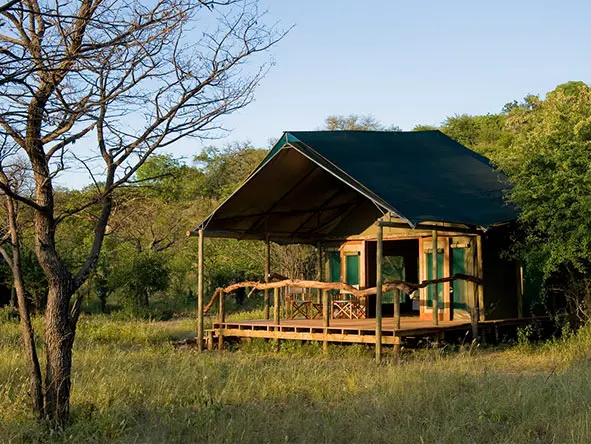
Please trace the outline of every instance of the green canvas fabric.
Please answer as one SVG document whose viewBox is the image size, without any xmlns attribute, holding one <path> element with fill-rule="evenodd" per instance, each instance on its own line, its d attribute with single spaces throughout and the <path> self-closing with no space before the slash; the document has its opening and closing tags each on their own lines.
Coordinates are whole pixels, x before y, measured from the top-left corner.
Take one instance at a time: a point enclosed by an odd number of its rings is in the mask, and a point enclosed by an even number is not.
<svg viewBox="0 0 591 444">
<path fill-rule="evenodd" d="M 507 187 L 506 178 L 492 168 L 488 159 L 475 153 L 438 131 L 407 132 L 314 131 L 310 132 L 286 132 L 246 181 L 199 226 L 212 236 L 252 239 L 269 239 L 278 242 L 308 242 L 357 234 L 388 212 L 393 213 L 413 226 L 422 222 L 449 222 L 484 228 L 516 219 L 515 209 L 504 203 L 503 194 Z"/>
<path fill-rule="evenodd" d="M 430 221 L 457 223 L 486 227 L 516 219 L 515 209 L 503 202 L 503 193 L 507 188 L 506 177 L 493 169 L 488 159 L 470 150 L 439 131 L 394 132 L 340 131 L 290 132 L 289 133 L 383 200 L 391 210 L 414 224 Z"/>
</svg>

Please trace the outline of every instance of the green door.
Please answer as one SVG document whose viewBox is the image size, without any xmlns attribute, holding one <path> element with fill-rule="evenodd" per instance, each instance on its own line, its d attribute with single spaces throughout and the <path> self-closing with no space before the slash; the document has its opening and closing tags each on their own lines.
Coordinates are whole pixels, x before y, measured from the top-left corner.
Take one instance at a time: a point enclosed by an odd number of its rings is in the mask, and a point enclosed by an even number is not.
<svg viewBox="0 0 591 444">
<path fill-rule="evenodd" d="M 341 278 L 341 268 L 340 251 L 328 251 L 329 265 L 329 276 L 330 282 L 340 282 Z"/>
<path fill-rule="evenodd" d="M 359 285 L 359 254 L 345 256 L 346 266 L 346 283 L 353 285 Z"/>
<path fill-rule="evenodd" d="M 427 270 L 427 280 L 433 279 L 433 264 L 432 253 L 426 253 L 427 258 L 426 262 Z M 444 256 L 443 252 L 438 252 L 437 254 L 438 270 L 437 277 L 442 279 L 444 268 Z M 433 304 L 434 285 L 429 285 L 427 293 L 427 307 L 431 308 Z M 439 308 L 443 307 L 443 284 L 438 284 L 438 296 Z"/>
<path fill-rule="evenodd" d="M 453 310 L 468 310 L 466 295 L 466 282 L 462 280 L 454 280 L 452 287 L 453 291 L 452 295 L 453 299 Z M 452 259 L 451 270 L 451 274 L 466 274 L 465 260 L 466 248 L 451 248 L 451 261 Z"/>
</svg>

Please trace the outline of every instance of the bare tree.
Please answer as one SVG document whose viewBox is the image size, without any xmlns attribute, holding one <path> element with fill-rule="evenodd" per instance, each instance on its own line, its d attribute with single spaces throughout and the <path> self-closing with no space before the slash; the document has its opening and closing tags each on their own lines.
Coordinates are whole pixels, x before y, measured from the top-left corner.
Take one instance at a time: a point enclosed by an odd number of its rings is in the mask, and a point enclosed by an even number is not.
<svg viewBox="0 0 591 444">
<path fill-rule="evenodd" d="M 30 373 L 30 392 L 34 410 L 40 418 L 44 411 L 41 370 L 35 344 L 35 340 L 26 292 L 22 269 L 19 222 L 18 203 L 11 197 L 5 194 L 3 213 L 6 225 L 2 227 L 2 238 L 0 238 L 0 253 L 11 270 L 13 277 L 13 285 L 17 300 L 24 348 Z M 0 160 L 0 182 L 18 193 L 26 194 L 27 172 L 26 164 L 20 159 L 12 160 L 17 150 L 11 149 L 4 138 Z"/>
<path fill-rule="evenodd" d="M 7 138 L 4 146 L 22 153 L 30 164 L 35 192 L 30 196 L 13 187 L 10 180 L 0 180 L 0 189 L 9 201 L 32 207 L 36 255 L 48 281 L 47 306 L 44 319 L 46 364 L 43 403 L 34 402 L 37 413 L 63 424 L 69 419 L 72 352 L 82 295 L 76 292 L 86 280 L 98 259 L 113 204 L 112 193 L 131 179 L 137 170 L 154 151 L 187 137 L 211 137 L 212 131 L 221 129 L 217 118 L 246 106 L 268 66 L 259 59 L 256 69 L 244 62 L 269 49 L 285 35 L 267 24 L 256 8 L 256 1 L 220 0 L 216 1 L 160 0 L 145 3 L 138 0 L 64 0 L 50 1 L 23 0 L 0 3 L 0 136 Z M 69 269 L 56 246 L 55 236 L 60 222 L 90 208 L 96 208 L 99 215 L 94 225 L 94 240 L 83 265 L 77 269 Z M 60 210 L 54 202 L 55 178 L 70 167 L 84 169 L 92 179 L 95 189 L 93 196 L 76 206 Z M 31 335 L 32 327 L 29 322 L 24 336 Z M 26 350 L 31 356 L 35 344 Z"/>
</svg>

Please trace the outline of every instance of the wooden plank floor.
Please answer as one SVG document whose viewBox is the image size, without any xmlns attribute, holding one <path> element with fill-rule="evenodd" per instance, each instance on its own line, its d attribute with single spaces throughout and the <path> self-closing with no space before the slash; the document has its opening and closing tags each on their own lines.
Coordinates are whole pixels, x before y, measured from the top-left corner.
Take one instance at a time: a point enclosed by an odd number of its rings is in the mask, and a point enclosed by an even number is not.
<svg viewBox="0 0 591 444">
<path fill-rule="evenodd" d="M 375 319 L 335 319 L 330 321 L 330 325 L 325 332 L 322 319 L 303 319 L 280 320 L 279 325 L 275 325 L 272 320 L 251 320 L 229 321 L 222 323 L 214 322 L 210 335 L 229 337 L 276 339 L 376 344 Z M 440 321 L 438 326 L 433 326 L 432 320 L 420 320 L 418 316 L 401 316 L 401 329 L 394 330 L 394 318 L 382 318 L 382 344 L 397 344 L 409 337 L 432 337 L 443 338 L 446 332 L 463 332 L 467 333 L 471 331 L 471 324 L 468 320 L 448 321 Z M 489 320 L 478 322 L 480 332 L 499 326 L 513 326 L 524 325 L 532 322 L 533 318 Z M 537 320 L 545 320 L 546 317 L 538 317 Z"/>
<path fill-rule="evenodd" d="M 218 323 L 213 324 L 214 331 L 228 337 L 253 337 L 274 339 L 325 340 L 325 334 L 330 342 L 375 343 L 375 331 L 376 323 L 375 319 L 337 319 L 331 320 L 330 325 L 325 332 L 322 319 L 305 319 L 280 320 L 279 325 L 275 325 L 272 320 L 251 320 L 229 321 L 222 324 Z M 383 344 L 395 343 L 395 337 L 401 338 L 411 336 L 425 336 L 434 335 L 452 330 L 470 330 L 470 321 L 440 321 L 437 327 L 433 326 L 431 320 L 421 320 L 415 316 L 402 316 L 401 321 L 401 329 L 394 330 L 394 318 L 383 318 L 382 325 Z"/>
</svg>

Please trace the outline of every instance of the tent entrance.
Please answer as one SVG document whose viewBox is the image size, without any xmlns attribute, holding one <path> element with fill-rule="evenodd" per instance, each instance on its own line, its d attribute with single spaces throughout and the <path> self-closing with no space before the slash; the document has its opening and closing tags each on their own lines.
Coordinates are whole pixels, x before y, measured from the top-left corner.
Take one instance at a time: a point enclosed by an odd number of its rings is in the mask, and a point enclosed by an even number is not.
<svg viewBox="0 0 591 444">
<path fill-rule="evenodd" d="M 419 239 L 406 239 L 404 240 L 384 240 L 383 245 L 384 252 L 383 275 L 384 281 L 393 280 L 403 280 L 414 283 L 419 283 Z M 382 294 L 382 310 L 383 316 L 393 316 L 394 310 L 394 298 L 399 297 L 401 313 L 407 315 L 419 315 L 418 299 L 414 304 L 411 296 L 400 291 L 393 291 Z M 366 286 L 371 287 L 376 285 L 376 241 L 366 241 L 366 273 L 367 279 Z M 368 297 L 367 317 L 375 317 L 375 295 Z"/>
</svg>

